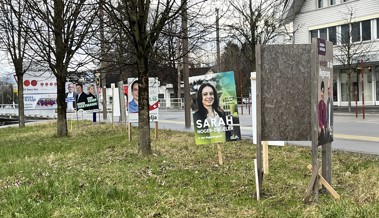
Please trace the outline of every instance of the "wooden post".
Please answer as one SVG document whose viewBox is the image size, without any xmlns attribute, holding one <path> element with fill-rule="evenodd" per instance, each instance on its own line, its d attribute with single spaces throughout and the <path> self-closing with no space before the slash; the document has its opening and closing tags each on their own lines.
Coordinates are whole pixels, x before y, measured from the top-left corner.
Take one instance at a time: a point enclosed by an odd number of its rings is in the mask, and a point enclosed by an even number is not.
<svg viewBox="0 0 379 218">
<path fill-rule="evenodd" d="M 308 204 L 312 203 L 312 199 L 311 198 L 313 194 L 316 202 L 316 198 L 318 198 L 318 194 L 316 196 L 314 192 L 315 187 L 319 188 L 318 187 L 318 176 L 319 164 L 320 163 L 316 162 L 316 165 L 312 167 L 312 174 L 311 179 L 306 190 L 303 201 L 304 201 L 304 203 Z M 318 189 L 317 188 L 317 193 L 318 193 Z"/>
<path fill-rule="evenodd" d="M 332 168 L 331 170 L 332 163 L 331 152 L 332 154 L 331 147 L 331 143 L 327 143 L 327 144 L 322 145 L 322 176 L 331 186 L 332 184 Z"/>
<path fill-rule="evenodd" d="M 256 156 L 257 162 L 257 176 L 258 180 L 257 187 L 257 196 L 260 196 L 263 178 L 262 163 L 262 141 L 261 136 L 262 138 L 261 117 L 261 100 L 262 100 L 261 96 L 262 88 L 261 89 L 262 74 L 261 52 L 262 46 L 257 44 L 256 49 L 256 60 L 257 70 L 256 75 L 257 73 L 256 80 L 256 101 L 257 123 L 257 152 Z"/>
<path fill-rule="evenodd" d="M 311 53 L 311 107 L 311 127 L 312 131 L 311 135 L 312 141 L 312 168 L 314 171 L 317 169 L 318 171 L 318 118 L 317 114 L 318 96 L 318 92 L 319 70 L 318 43 L 317 38 L 312 40 Z M 311 186 L 313 188 L 312 192 L 314 195 L 314 201 L 318 203 L 318 183 L 317 170 L 315 175 L 313 175 L 315 172 L 312 173 L 312 177 L 310 183 L 314 183 Z M 310 203 L 306 198 L 304 203 Z"/>
<path fill-rule="evenodd" d="M 124 124 L 122 123 L 126 122 L 126 106 L 124 94 L 124 90 L 123 88 L 124 86 L 123 81 L 119 81 L 118 84 L 119 97 L 120 107 L 121 120 L 121 124 Z"/>
<path fill-rule="evenodd" d="M 158 137 L 158 121 L 155 121 L 155 138 L 157 141 Z"/>
<path fill-rule="evenodd" d="M 129 142 L 133 141 L 132 140 L 132 133 L 131 124 L 132 123 L 128 122 L 128 134 Z"/>
<path fill-rule="evenodd" d="M 263 150 L 263 173 L 267 175 L 268 173 L 269 175 L 269 168 L 268 151 L 268 141 L 264 141 L 262 142 Z"/>
<path fill-rule="evenodd" d="M 223 161 L 222 152 L 221 144 L 219 142 L 217 145 L 218 155 L 219 165 L 223 165 Z"/>
<path fill-rule="evenodd" d="M 257 159 L 254 159 L 254 163 L 255 175 L 256 191 L 257 193 L 257 200 L 260 200 L 260 190 L 259 181 L 258 170 L 257 163 Z"/>
<path fill-rule="evenodd" d="M 319 178 L 321 183 L 326 189 L 327 190 L 330 192 L 334 199 L 335 198 L 337 200 L 341 199 L 340 198 L 339 194 L 332 188 L 331 184 L 328 183 L 325 178 L 324 178 L 318 173 Z M 307 167 L 311 172 L 312 170 L 312 165 L 308 165 Z"/>
<path fill-rule="evenodd" d="M 112 96 L 112 128 L 114 128 L 114 100 L 115 102 L 114 95 L 115 83 L 113 83 L 111 84 Z"/>
</svg>

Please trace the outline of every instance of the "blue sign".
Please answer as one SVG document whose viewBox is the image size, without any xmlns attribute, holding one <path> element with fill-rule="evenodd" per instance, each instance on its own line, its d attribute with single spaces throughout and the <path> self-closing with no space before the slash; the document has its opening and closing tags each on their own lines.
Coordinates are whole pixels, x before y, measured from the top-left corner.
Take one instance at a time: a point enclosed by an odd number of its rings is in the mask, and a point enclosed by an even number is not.
<svg viewBox="0 0 379 218">
<path fill-rule="evenodd" d="M 67 97 L 65 101 L 67 102 L 65 103 L 70 102 L 75 102 L 75 98 L 73 97 Z"/>
</svg>

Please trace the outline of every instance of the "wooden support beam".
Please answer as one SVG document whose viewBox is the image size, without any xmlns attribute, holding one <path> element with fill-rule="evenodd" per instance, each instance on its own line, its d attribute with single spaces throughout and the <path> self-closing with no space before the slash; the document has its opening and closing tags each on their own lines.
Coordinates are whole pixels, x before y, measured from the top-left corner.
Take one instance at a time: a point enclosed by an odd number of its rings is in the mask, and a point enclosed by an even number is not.
<svg viewBox="0 0 379 218">
<path fill-rule="evenodd" d="M 155 121 L 155 138 L 157 141 L 158 137 L 158 121 Z"/>
<path fill-rule="evenodd" d="M 313 200 L 311 199 L 312 195 L 312 193 L 314 190 L 314 188 L 317 183 L 317 179 L 319 167 L 319 163 L 317 162 L 315 167 L 312 170 L 312 174 L 310 182 L 309 181 L 308 186 L 307 188 L 303 199 L 304 203 L 308 204 L 312 203 Z M 317 197 L 316 195 L 315 197 Z"/>
<path fill-rule="evenodd" d="M 222 149 L 222 148 L 220 143 L 217 144 L 218 155 L 219 165 L 223 165 Z"/>
<path fill-rule="evenodd" d="M 269 164 L 268 155 L 269 157 L 268 152 L 268 141 L 264 141 L 262 142 L 263 150 L 263 173 L 267 175 L 269 174 Z"/>
<path fill-rule="evenodd" d="M 319 172 L 318 175 L 321 183 L 329 192 L 333 197 L 334 199 L 339 200 L 340 198 L 340 196 L 326 180 L 326 178 L 325 180 Z M 306 167 L 311 171 L 312 171 L 312 165 L 310 164 Z"/>
</svg>

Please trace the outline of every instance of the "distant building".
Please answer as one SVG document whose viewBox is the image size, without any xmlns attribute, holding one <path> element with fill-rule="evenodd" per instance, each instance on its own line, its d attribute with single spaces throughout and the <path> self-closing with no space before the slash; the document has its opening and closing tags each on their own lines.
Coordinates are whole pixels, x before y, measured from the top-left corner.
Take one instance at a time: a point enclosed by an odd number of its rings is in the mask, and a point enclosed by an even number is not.
<svg viewBox="0 0 379 218">
<path fill-rule="evenodd" d="M 294 32 L 294 44 L 306 44 L 311 43 L 311 38 L 322 38 L 333 42 L 334 46 L 334 54 L 339 54 L 339 48 L 348 40 L 352 43 L 372 44 L 372 48 L 367 54 L 368 60 L 364 65 L 364 97 L 365 105 L 379 105 L 379 1 L 375 0 L 362 0 L 358 1 L 354 0 L 287 0 L 284 17 L 286 23 L 292 22 L 295 29 L 299 27 L 298 31 Z M 334 67 L 333 75 L 334 85 L 333 96 L 335 105 L 342 106 L 348 105 L 347 75 L 346 71 L 341 62 L 334 59 L 333 63 Z M 362 83 L 360 71 L 356 71 L 352 73 L 352 102 L 357 96 L 358 104 L 362 104 Z M 353 17 L 352 22 L 348 23 L 349 15 L 346 14 L 351 8 Z M 360 67 L 356 60 L 356 68 Z"/>
</svg>

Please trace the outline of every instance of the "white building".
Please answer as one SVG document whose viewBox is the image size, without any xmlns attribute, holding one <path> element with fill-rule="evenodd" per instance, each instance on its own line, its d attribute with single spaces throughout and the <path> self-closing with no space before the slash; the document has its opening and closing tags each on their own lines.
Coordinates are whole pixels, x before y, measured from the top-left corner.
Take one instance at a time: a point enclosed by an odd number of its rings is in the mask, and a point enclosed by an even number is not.
<svg viewBox="0 0 379 218">
<path fill-rule="evenodd" d="M 298 28 L 294 35 L 294 44 L 306 44 L 311 43 L 311 38 L 314 37 L 322 38 L 333 42 L 334 46 L 333 54 L 338 54 L 343 43 L 347 40 L 356 45 L 371 46 L 371 49 L 366 52 L 366 63 L 364 63 L 364 105 L 379 105 L 379 0 L 287 0 L 284 17 L 286 23 L 293 22 L 294 29 Z M 340 106 L 344 106 L 348 105 L 347 76 L 346 70 L 338 60 L 335 58 L 333 62 L 334 66 L 334 104 Z M 352 102 L 357 98 L 360 106 L 362 103 L 362 82 L 360 70 L 354 72 L 351 77 L 352 83 Z M 354 60 L 354 68 L 360 67 L 359 60 Z M 350 35 L 351 37 L 345 37 Z"/>
</svg>

